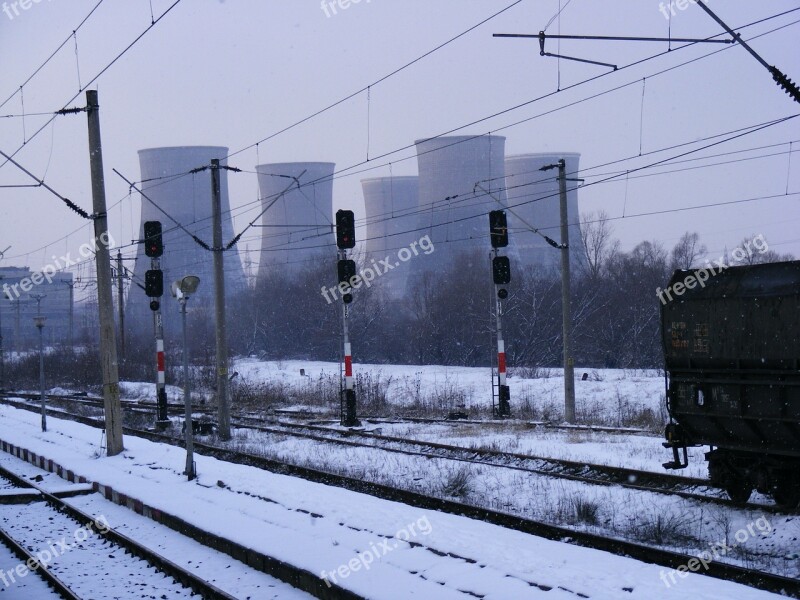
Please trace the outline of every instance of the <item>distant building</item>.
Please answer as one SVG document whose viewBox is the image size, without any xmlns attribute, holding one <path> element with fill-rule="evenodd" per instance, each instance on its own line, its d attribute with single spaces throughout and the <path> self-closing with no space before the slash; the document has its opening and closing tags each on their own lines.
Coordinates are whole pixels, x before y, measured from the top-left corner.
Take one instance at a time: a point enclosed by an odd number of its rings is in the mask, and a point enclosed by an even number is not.
<svg viewBox="0 0 800 600">
<path fill-rule="evenodd" d="M 163 324 L 167 339 L 175 339 L 180 329 L 180 317 L 177 302 L 170 297 L 170 283 L 187 275 L 194 275 L 200 278 L 201 284 L 192 300 L 191 309 L 213 315 L 214 299 L 213 252 L 200 246 L 186 231 L 195 236 L 206 244 L 212 247 L 212 223 L 211 178 L 209 169 L 196 173 L 188 173 L 194 169 L 210 165 L 212 158 L 224 159 L 228 151 L 227 147 L 209 146 L 181 146 L 144 149 L 139 151 L 143 197 L 138 239 L 143 239 L 143 229 L 145 221 L 158 221 L 162 222 L 164 253 L 160 260 L 163 273 L 165 296 L 161 299 Z M 153 318 L 148 299 L 139 285 L 143 284 L 146 271 L 151 268 L 151 259 L 145 255 L 143 244 L 139 244 L 134 271 L 134 281 L 126 300 L 125 330 L 127 334 L 151 336 L 153 332 Z M 224 252 L 226 296 L 230 298 L 247 286 L 237 247 Z M 219 170 L 222 222 L 222 240 L 225 245 L 232 240 L 234 235 L 228 194 L 227 171 L 223 169 Z M 169 217 L 176 220 L 184 228 L 179 228 Z"/>
<path fill-rule="evenodd" d="M 325 260 L 332 262 L 337 258 L 332 215 L 334 162 L 295 162 L 256 165 L 263 215 L 258 277 L 262 279 L 275 272 L 296 275 Z"/>
<path fill-rule="evenodd" d="M 586 262 L 585 251 L 581 234 L 578 200 L 578 184 L 575 180 L 578 176 L 580 154 L 571 152 L 561 153 L 550 152 L 507 156 L 505 160 L 505 178 L 509 210 L 508 221 L 510 233 L 510 246 L 515 249 L 522 268 L 560 269 L 561 252 L 547 243 L 543 237 L 530 229 L 535 228 L 556 242 L 561 242 L 560 221 L 560 195 L 557 169 L 541 171 L 542 167 L 557 164 L 562 157 L 565 161 L 567 181 L 567 212 L 569 227 L 569 242 L 572 269 Z"/>
<path fill-rule="evenodd" d="M 439 273 L 445 272 L 455 264 L 459 255 L 483 255 L 488 262 L 490 249 L 488 213 L 492 210 L 505 208 L 506 202 L 504 161 L 505 137 L 490 135 L 472 136 L 447 136 L 416 141 L 419 178 L 419 205 L 417 221 L 418 237 L 428 234 L 435 245 L 435 251 L 428 256 L 415 259 L 414 269 Z"/>
<path fill-rule="evenodd" d="M 396 263 L 397 251 L 402 248 L 407 248 L 425 233 L 416 231 L 419 189 L 417 176 L 367 178 L 361 181 L 364 196 L 366 220 L 365 243 L 365 266 L 370 266 L 372 260 L 379 261 L 389 258 L 392 264 Z M 382 287 L 390 297 L 397 298 L 404 293 L 408 277 L 414 268 L 414 264 L 402 263 L 375 280 L 373 285 Z"/>
<path fill-rule="evenodd" d="M 70 327 L 71 287 L 73 283 L 73 274 L 63 270 L 54 274 L 32 271 L 26 267 L 0 267 L 0 330 L 2 334 L 4 351 L 24 351 L 34 348 L 38 342 L 38 332 L 34 325 L 33 318 L 39 309 L 47 319 L 43 332 L 45 341 L 49 345 L 69 343 Z M 73 315 L 73 335 L 77 335 L 77 324 Z"/>
</svg>

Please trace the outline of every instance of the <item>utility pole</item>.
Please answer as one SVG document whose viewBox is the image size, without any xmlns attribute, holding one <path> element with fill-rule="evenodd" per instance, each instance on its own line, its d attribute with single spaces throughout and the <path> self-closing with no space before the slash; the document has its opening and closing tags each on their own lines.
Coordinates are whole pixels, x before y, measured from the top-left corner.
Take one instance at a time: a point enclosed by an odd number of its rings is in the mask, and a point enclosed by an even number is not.
<svg viewBox="0 0 800 600">
<path fill-rule="evenodd" d="M 122 415 L 119 390 L 118 364 L 113 311 L 113 298 L 106 203 L 100 128 L 98 94 L 96 90 L 86 91 L 93 206 L 94 231 L 96 246 L 96 263 L 99 319 L 100 323 L 100 354 L 102 369 L 105 423 L 108 456 L 113 456 L 123 452 Z"/>
<path fill-rule="evenodd" d="M 561 236 L 562 305 L 562 325 L 565 407 L 565 420 L 569 423 L 575 423 L 574 359 L 572 353 L 571 296 L 570 275 L 570 253 L 567 204 L 566 169 L 565 159 L 560 159 L 558 163 L 559 175 Z"/>
<path fill-rule="evenodd" d="M 0 302 L 0 392 L 4 389 L 5 377 L 4 350 L 3 345 L 2 322 L 2 302 Z M 4 278 L 0 277 L 0 281 Z"/>
<path fill-rule="evenodd" d="M 124 314 L 124 290 L 123 286 L 124 278 L 123 265 L 121 252 L 118 248 L 117 259 L 117 276 L 118 298 L 119 327 L 120 339 L 120 356 L 123 361 L 125 357 L 125 337 Z"/>
<path fill-rule="evenodd" d="M 215 302 L 215 312 L 217 387 L 218 417 L 218 434 L 221 439 L 226 440 L 230 439 L 230 403 L 228 391 L 228 354 L 226 328 L 224 267 L 224 252 L 222 240 L 221 206 L 220 189 L 220 161 L 212 158 L 211 165 L 212 200 L 213 238 L 213 255 Z"/>
<path fill-rule="evenodd" d="M 34 318 L 34 323 L 39 333 L 39 369 L 40 399 L 41 427 L 43 432 L 47 432 L 46 419 L 45 384 L 44 367 L 43 329 L 45 324 L 46 318 L 40 314 L 39 308 L 37 314 Z"/>
<path fill-rule="evenodd" d="M 69 290 L 69 345 L 72 352 L 74 349 L 74 336 L 73 338 L 74 330 L 74 281 L 63 281 L 61 282 L 68 286 Z"/>
</svg>

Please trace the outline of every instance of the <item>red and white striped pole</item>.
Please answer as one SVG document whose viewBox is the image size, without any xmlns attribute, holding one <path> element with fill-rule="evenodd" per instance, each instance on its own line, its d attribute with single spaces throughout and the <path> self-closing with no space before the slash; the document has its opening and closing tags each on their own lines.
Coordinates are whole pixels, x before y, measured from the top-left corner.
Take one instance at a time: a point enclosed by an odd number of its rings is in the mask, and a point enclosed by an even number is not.
<svg viewBox="0 0 800 600">
<path fill-rule="evenodd" d="M 351 348 L 349 341 L 345 341 L 344 346 L 345 381 L 345 390 L 354 390 L 353 381 L 352 361 Z"/>
<path fill-rule="evenodd" d="M 506 365 L 506 357 L 502 329 L 502 300 L 505 296 L 501 296 L 501 285 L 495 285 L 496 315 L 497 351 L 498 391 L 498 417 L 510 417 L 510 390 L 507 384 Z M 494 252 L 495 256 L 500 255 L 495 248 Z"/>
<path fill-rule="evenodd" d="M 156 339 L 157 359 L 157 382 L 159 391 L 165 386 L 165 368 L 164 345 L 162 339 Z"/>
<path fill-rule="evenodd" d="M 165 359 L 163 335 L 163 324 L 160 303 L 160 301 L 153 305 L 157 308 L 154 310 L 156 345 L 156 355 L 157 377 L 156 381 L 157 399 L 157 414 L 156 427 L 159 431 L 167 429 L 170 423 L 168 416 L 167 398 L 165 387 Z M 156 269 L 160 269 L 160 262 L 158 258 L 153 258 L 151 261 L 151 268 Z"/>
<path fill-rule="evenodd" d="M 500 386 L 506 386 L 506 358 L 504 348 L 504 341 L 501 336 L 501 332 L 498 325 L 498 338 L 497 342 L 498 350 L 498 382 Z"/>
<path fill-rule="evenodd" d="M 347 321 L 348 312 L 347 303 L 342 302 L 343 329 L 345 382 L 344 398 L 345 408 L 342 418 L 342 425 L 352 427 L 360 425 L 359 421 L 356 414 L 356 396 L 354 387 L 351 343 L 350 345 Z"/>
</svg>

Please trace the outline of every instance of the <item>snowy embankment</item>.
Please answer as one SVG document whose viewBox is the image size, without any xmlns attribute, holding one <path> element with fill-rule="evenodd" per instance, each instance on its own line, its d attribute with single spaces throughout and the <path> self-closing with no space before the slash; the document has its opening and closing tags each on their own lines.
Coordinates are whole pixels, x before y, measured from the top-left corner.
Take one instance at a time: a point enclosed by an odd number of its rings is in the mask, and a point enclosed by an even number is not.
<svg viewBox="0 0 800 600">
<path fill-rule="evenodd" d="M 55 459 L 67 469 L 232 540 L 318 574 L 327 573 L 343 587 L 369 598 L 465 598 L 477 595 L 488 599 L 575 598 L 578 593 L 592 598 L 667 599 L 764 599 L 776 596 L 743 586 L 690 573 L 670 584 L 670 570 L 614 555 L 550 541 L 462 517 L 423 510 L 361 494 L 197 455 L 198 480 L 188 483 L 181 474 L 185 455 L 181 449 L 126 436 L 126 452 L 113 458 L 100 457 L 100 431 L 80 424 L 50 418 L 48 432 L 41 432 L 36 414 L 4 406 L 0 410 L 0 439 Z"/>
</svg>

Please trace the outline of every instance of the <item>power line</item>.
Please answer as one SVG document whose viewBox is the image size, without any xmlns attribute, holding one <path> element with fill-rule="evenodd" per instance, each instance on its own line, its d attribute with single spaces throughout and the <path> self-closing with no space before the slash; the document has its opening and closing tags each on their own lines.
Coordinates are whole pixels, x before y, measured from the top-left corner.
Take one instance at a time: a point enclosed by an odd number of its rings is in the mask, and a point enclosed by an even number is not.
<svg viewBox="0 0 800 600">
<path fill-rule="evenodd" d="M 102 4 L 104 0 L 99 0 L 97 3 L 77 26 L 73 30 L 67 37 L 49 56 L 40 66 L 35 69 L 33 73 L 0 104 L 0 109 L 4 106 L 34 78 L 74 36 L 88 20 L 97 9 Z M 41 114 L 49 114 L 47 113 L 38 113 Z"/>
<path fill-rule="evenodd" d="M 516 0 L 509 5 L 462 32 L 435 47 L 384 76 L 352 93 L 304 118 L 248 146 L 227 155 L 228 158 L 255 147 L 318 116 L 356 96 L 369 90 L 377 85 L 417 63 L 441 49 L 509 10 L 523 1 L 521 0 Z"/>
<path fill-rule="evenodd" d="M 68 107 L 82 92 L 90 86 L 98 79 L 150 31 L 169 13 L 182 1 L 180 0 L 175 0 L 162 14 L 120 52 L 105 66 L 93 77 L 88 81 L 86 85 L 80 88 L 78 92 L 69 99 L 60 110 L 56 112 L 53 116 L 32 135 L 28 138 L 26 142 L 10 155 L 4 163 L 0 165 L 0 170 L 17 154 L 55 119 L 61 111 L 69 110 Z"/>
</svg>

